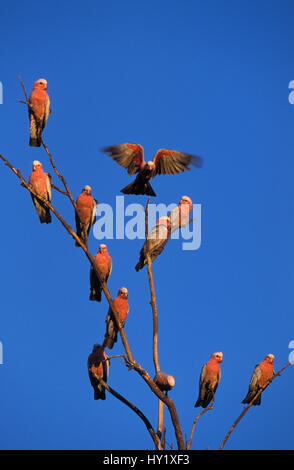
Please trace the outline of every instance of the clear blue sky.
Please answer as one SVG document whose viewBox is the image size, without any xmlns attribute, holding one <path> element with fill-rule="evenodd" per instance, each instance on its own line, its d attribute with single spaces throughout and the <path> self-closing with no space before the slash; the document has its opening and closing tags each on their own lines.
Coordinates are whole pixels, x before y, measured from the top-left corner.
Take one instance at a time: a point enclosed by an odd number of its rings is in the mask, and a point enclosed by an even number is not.
<svg viewBox="0 0 294 470">
<path fill-rule="evenodd" d="M 202 246 L 195 252 L 182 251 L 180 241 L 171 241 L 154 265 L 159 314 L 159 355 L 162 370 L 175 374 L 176 385 L 171 394 L 177 407 L 184 434 L 189 435 L 196 413 L 193 406 L 198 394 L 198 379 L 202 365 L 214 351 L 223 351 L 222 377 L 213 411 L 206 413 L 198 423 L 192 449 L 218 448 L 235 418 L 240 414 L 253 367 L 268 353 L 274 353 L 276 371 L 288 361 L 288 344 L 294 337 L 293 302 L 293 173 L 294 169 L 293 148 L 294 107 L 288 101 L 288 83 L 294 79 L 293 1 L 147 1 L 73 1 L 37 3 L 30 1 L 1 4 L 0 58 L 0 80 L 3 84 L 4 102 L 0 107 L 1 131 L 1 152 L 28 177 L 33 159 L 41 160 L 46 171 L 51 169 L 45 151 L 28 147 L 29 129 L 26 107 L 16 101 L 24 97 L 17 78 L 20 74 L 29 92 L 36 78 L 47 78 L 53 109 L 43 136 L 76 197 L 84 184 L 90 184 L 98 201 L 113 204 L 120 189 L 131 181 L 124 170 L 98 151 L 103 146 L 131 141 L 143 144 L 148 160 L 158 148 L 173 148 L 204 156 L 204 168 L 174 177 L 166 175 L 153 180 L 158 202 L 177 202 L 184 193 L 202 205 Z M 104 402 L 94 402 L 86 365 L 93 344 L 102 341 L 108 305 L 104 297 L 101 304 L 89 302 L 89 263 L 54 217 L 51 226 L 40 225 L 30 198 L 13 174 L 1 164 L 1 305 L 0 328 L 4 364 L 0 366 L 0 444 L 2 449 L 145 449 L 153 446 L 145 427 L 132 412 L 111 396 Z M 146 271 L 134 272 L 142 241 L 115 240 L 107 242 L 114 266 L 108 286 L 114 297 L 122 284 L 129 288 L 130 313 L 125 329 L 136 359 L 153 377 L 152 346 L 152 322 Z M 227 449 L 293 449 L 293 390 L 294 370 L 291 366 L 263 395 L 261 407 L 252 408 L 227 442 Z M 135 372 L 128 372 L 118 358 L 111 363 L 109 384 L 137 404 L 156 427 L 157 400 Z M 53 202 L 74 225 L 72 206 L 55 192 Z M 165 414 L 169 442 L 176 441 L 166 412 Z M 99 242 L 92 235 L 88 246 L 95 254 Z M 133 196 L 128 201 L 145 203 L 145 198 Z M 123 353 L 120 339 L 112 352 Z"/>
</svg>

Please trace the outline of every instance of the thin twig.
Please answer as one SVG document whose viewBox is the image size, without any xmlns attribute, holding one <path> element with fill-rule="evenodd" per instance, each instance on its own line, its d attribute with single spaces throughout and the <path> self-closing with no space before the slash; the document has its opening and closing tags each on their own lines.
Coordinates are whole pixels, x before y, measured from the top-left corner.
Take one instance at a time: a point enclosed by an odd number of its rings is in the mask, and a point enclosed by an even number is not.
<svg viewBox="0 0 294 470">
<path fill-rule="evenodd" d="M 26 100 L 26 103 L 25 104 L 29 105 L 29 99 L 27 94 L 23 83 L 20 76 L 18 77 L 24 92 Z"/>
<path fill-rule="evenodd" d="M 274 374 L 272 378 L 267 381 L 250 402 L 247 407 L 244 408 L 242 412 L 238 418 L 231 427 L 225 438 L 222 443 L 219 450 L 222 450 L 223 448 L 233 431 L 244 416 L 251 407 L 255 401 L 276 377 L 280 376 L 281 372 L 292 364 L 294 363 L 294 361 L 288 363 L 283 367 L 275 374 Z"/>
<path fill-rule="evenodd" d="M 150 257 L 149 248 L 149 241 L 148 212 L 150 201 L 149 197 L 145 213 L 145 227 L 146 249 L 147 267 L 149 282 L 151 298 L 151 302 L 153 315 L 153 360 L 156 373 L 160 372 L 160 367 L 158 355 L 158 314 L 156 300 L 155 290 L 154 285 L 154 281 L 152 269 L 152 262 Z M 163 424 L 163 420 L 164 406 L 163 402 L 159 398 L 158 403 L 158 416 L 157 435 L 161 438 L 162 434 Z"/>
<path fill-rule="evenodd" d="M 65 188 L 66 192 L 66 194 L 69 198 L 75 210 L 77 211 L 77 206 L 75 201 L 72 195 L 65 179 L 60 173 L 57 168 L 53 160 L 51 153 L 48 148 L 48 147 L 44 142 L 42 138 L 41 141 L 41 142 L 48 156 L 49 156 L 50 162 L 55 172 L 58 177 L 62 182 Z"/>
<path fill-rule="evenodd" d="M 146 252 L 147 266 L 149 282 L 151 297 L 151 303 L 153 315 L 153 359 L 156 373 L 160 372 L 160 367 L 158 355 L 158 314 L 156 300 L 153 272 L 152 271 L 152 262 L 150 257 L 149 248 L 149 244 L 150 242 L 148 236 L 148 210 L 150 202 L 150 198 L 148 198 L 147 206 L 145 213 L 145 217 L 146 235 L 145 233 L 146 241 Z"/>
<path fill-rule="evenodd" d="M 200 417 L 208 411 L 213 409 L 214 401 L 214 395 L 213 393 L 213 398 L 210 406 L 201 411 L 196 417 L 193 423 L 190 436 L 189 441 L 187 448 L 187 450 L 190 450 L 194 433 L 195 427 L 197 422 Z"/>
<path fill-rule="evenodd" d="M 68 196 L 67 192 L 66 192 L 58 187 L 52 183 L 51 182 L 51 187 L 64 195 L 68 197 Z"/>
</svg>

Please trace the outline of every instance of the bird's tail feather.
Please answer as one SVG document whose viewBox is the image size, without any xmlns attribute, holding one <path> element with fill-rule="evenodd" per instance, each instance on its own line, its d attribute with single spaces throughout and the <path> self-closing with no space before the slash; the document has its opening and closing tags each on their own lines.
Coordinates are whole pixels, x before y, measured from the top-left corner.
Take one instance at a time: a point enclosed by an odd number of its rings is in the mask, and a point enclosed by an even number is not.
<svg viewBox="0 0 294 470">
<path fill-rule="evenodd" d="M 100 390 L 96 388 L 95 387 L 94 394 L 94 400 L 100 400 L 98 399 L 104 400 L 106 399 L 105 392 L 105 390 L 103 386 L 102 390 Z"/>
<path fill-rule="evenodd" d="M 32 116 L 30 124 L 30 136 L 29 145 L 33 147 L 39 147 L 41 146 L 42 134 L 42 128 L 37 124 L 35 119 Z"/>
<path fill-rule="evenodd" d="M 249 404 L 253 399 L 256 393 L 254 392 L 248 392 L 248 393 L 242 402 L 244 404 Z M 252 404 L 253 406 L 260 405 L 261 403 L 261 396 L 260 394 Z"/>
<path fill-rule="evenodd" d="M 145 265 L 146 263 L 146 259 L 143 252 L 142 251 L 141 249 L 140 256 L 139 260 L 135 267 L 135 269 L 137 272 L 142 269 Z"/>
<path fill-rule="evenodd" d="M 101 302 L 101 292 L 100 290 L 96 291 L 97 290 L 91 290 L 89 298 L 90 301 L 96 301 Z"/>
<path fill-rule="evenodd" d="M 137 180 L 135 180 L 120 191 L 123 192 L 121 193 L 128 194 L 143 195 L 156 196 L 156 195 L 153 189 L 148 181 L 147 181 L 143 184 L 138 184 Z"/>
</svg>

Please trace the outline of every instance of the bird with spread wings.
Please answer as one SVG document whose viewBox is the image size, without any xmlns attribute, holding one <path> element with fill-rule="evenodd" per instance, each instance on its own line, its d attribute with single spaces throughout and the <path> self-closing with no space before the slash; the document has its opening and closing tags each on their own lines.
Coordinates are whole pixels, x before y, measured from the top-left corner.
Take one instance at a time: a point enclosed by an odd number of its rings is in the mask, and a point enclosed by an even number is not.
<svg viewBox="0 0 294 470">
<path fill-rule="evenodd" d="M 156 152 L 152 161 L 145 162 L 143 148 L 141 145 L 133 143 L 127 143 L 123 144 L 106 147 L 103 150 L 107 155 L 114 159 L 118 164 L 127 169 L 128 175 L 132 175 L 137 174 L 136 179 L 131 183 L 121 190 L 123 194 L 130 194 L 156 196 L 154 191 L 150 184 L 149 180 L 157 175 L 166 174 L 177 174 L 190 169 L 190 164 L 200 168 L 203 161 L 201 157 L 192 155 L 169 149 L 161 149 Z"/>
</svg>

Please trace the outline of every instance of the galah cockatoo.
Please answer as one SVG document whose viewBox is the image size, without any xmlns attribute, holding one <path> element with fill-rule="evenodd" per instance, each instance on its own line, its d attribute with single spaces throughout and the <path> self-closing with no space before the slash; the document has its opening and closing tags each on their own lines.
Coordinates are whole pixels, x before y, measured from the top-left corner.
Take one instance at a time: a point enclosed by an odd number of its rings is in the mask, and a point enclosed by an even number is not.
<svg viewBox="0 0 294 470">
<path fill-rule="evenodd" d="M 114 305 L 119 315 L 121 323 L 124 326 L 127 317 L 129 312 L 128 295 L 128 291 L 125 287 L 121 287 L 118 292 L 117 296 L 114 300 Z M 106 331 L 103 346 L 112 349 L 115 342 L 117 342 L 117 335 L 118 329 L 111 307 L 109 309 L 106 320 Z"/>
<path fill-rule="evenodd" d="M 107 246 L 104 244 L 100 244 L 98 251 L 94 257 L 95 263 L 99 271 L 101 276 L 101 280 L 107 282 L 110 276 L 112 269 L 112 260 L 108 253 Z M 90 295 L 89 299 L 92 301 L 96 301 L 101 302 L 101 295 L 102 289 L 100 281 L 92 265 L 91 264 L 90 273 Z"/>
<path fill-rule="evenodd" d="M 166 392 L 170 391 L 174 386 L 175 384 L 175 377 L 172 375 L 159 371 L 156 375 L 153 380 L 161 391 Z"/>
<path fill-rule="evenodd" d="M 43 171 L 42 165 L 39 161 L 35 160 L 33 163 L 33 170 L 29 178 L 29 184 L 34 191 L 39 195 L 46 199 L 47 201 L 51 202 L 51 176 Z M 38 199 L 38 198 L 31 194 L 32 199 L 40 219 L 40 223 L 51 223 L 51 218 L 50 209 L 45 206 L 44 202 Z"/>
<path fill-rule="evenodd" d="M 109 361 L 107 360 L 107 356 L 102 346 L 98 344 L 95 344 L 91 353 L 88 358 L 88 371 L 91 384 L 94 390 L 94 400 L 99 400 L 97 399 L 105 400 L 105 389 L 101 383 L 99 382 L 98 378 L 102 379 L 107 384 L 107 380 L 109 371 Z"/>
<path fill-rule="evenodd" d="M 172 210 L 169 215 L 171 222 L 171 233 L 172 233 L 176 230 L 187 225 L 190 219 L 190 213 L 192 209 L 193 205 L 192 200 L 187 196 L 182 196 L 182 197 L 178 205 L 173 209 Z"/>
<path fill-rule="evenodd" d="M 204 408 L 206 408 L 214 397 L 221 377 L 221 372 L 219 364 L 223 361 L 223 352 L 216 352 L 211 355 L 209 360 L 202 368 L 199 383 L 199 395 L 197 400 L 195 404 L 195 408 L 201 406 Z"/>
<path fill-rule="evenodd" d="M 142 146 L 134 143 L 125 143 L 125 144 L 110 146 L 103 149 L 103 151 L 115 160 L 118 164 L 127 169 L 128 175 L 133 175 L 137 173 L 136 179 L 126 187 L 121 190 L 122 193 L 129 194 L 156 196 L 149 182 L 150 178 L 154 178 L 158 174 L 177 174 L 186 170 L 190 170 L 189 165 L 192 164 L 197 167 L 202 167 L 202 158 L 170 149 L 161 149 L 156 152 L 152 161 L 145 162 L 143 148 Z"/>
<path fill-rule="evenodd" d="M 50 113 L 50 99 L 47 93 L 48 88 L 47 85 L 47 81 L 44 79 L 39 79 L 34 83 L 32 92 L 29 98 L 29 108 L 30 130 L 30 138 L 29 145 L 33 147 L 41 147 L 42 132 L 46 124 L 48 117 Z"/>
<path fill-rule="evenodd" d="M 78 197 L 76 201 L 77 209 L 75 213 L 76 228 L 76 232 L 87 247 L 88 245 L 88 238 L 91 226 L 95 223 L 96 219 L 96 213 L 97 201 L 92 197 L 91 192 L 91 187 L 87 185 L 82 189 L 82 193 Z M 80 246 L 76 241 L 75 246 Z"/>
<path fill-rule="evenodd" d="M 248 392 L 246 396 L 242 402 L 244 404 L 249 404 L 254 398 L 258 392 L 266 383 L 269 380 L 273 377 L 274 373 L 273 361 L 274 361 L 274 354 L 268 354 L 262 362 L 255 366 L 251 379 Z M 261 403 L 261 393 L 252 403 L 253 406 L 260 405 Z"/>
<path fill-rule="evenodd" d="M 155 226 L 151 230 L 148 235 L 149 249 L 149 254 L 152 262 L 163 250 L 170 236 L 171 232 L 171 226 L 170 219 L 168 216 L 164 216 L 159 218 Z M 147 263 L 146 252 L 147 254 L 147 243 L 146 240 L 140 252 L 140 257 L 138 262 L 135 268 L 137 272 L 144 267 Z"/>
</svg>

